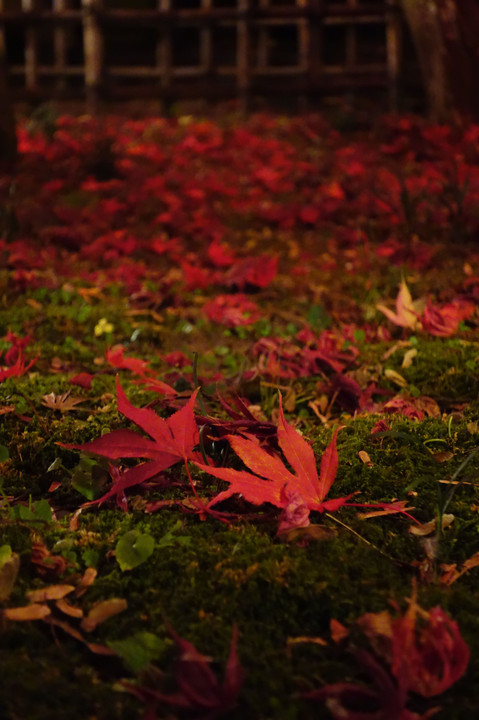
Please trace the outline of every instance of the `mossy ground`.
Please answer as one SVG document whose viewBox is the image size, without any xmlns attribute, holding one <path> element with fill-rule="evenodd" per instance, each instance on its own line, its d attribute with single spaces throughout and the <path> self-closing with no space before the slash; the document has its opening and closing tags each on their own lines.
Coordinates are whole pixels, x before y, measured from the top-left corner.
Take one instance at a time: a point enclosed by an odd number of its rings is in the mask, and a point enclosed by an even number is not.
<svg viewBox="0 0 479 720">
<path fill-rule="evenodd" d="M 53 583 L 76 583 L 86 568 L 94 566 L 99 574 L 79 602 L 85 614 L 95 602 L 113 597 L 126 599 L 129 608 L 95 628 L 88 640 L 104 646 L 147 631 L 159 637 L 162 645 L 152 660 L 166 688 L 174 687 L 172 667 L 176 652 L 165 623 L 215 661 L 213 667 L 222 674 L 234 623 L 239 627 L 238 654 L 246 675 L 237 706 L 227 717 L 266 720 L 307 720 L 328 715 L 323 706 L 301 699 L 301 693 L 328 683 L 363 679 L 347 643 L 334 643 L 329 636 L 332 618 L 349 627 L 365 612 L 381 612 L 397 602 L 403 611 L 415 580 L 423 608 L 439 605 L 456 620 L 472 654 L 467 674 L 441 697 L 426 701 L 414 697 L 411 705 L 418 713 L 438 704 L 447 720 L 470 720 L 479 706 L 479 571 L 473 569 L 449 587 L 441 582 L 441 564 L 461 564 L 478 550 L 478 454 L 461 469 L 453 495 L 448 481 L 479 444 L 479 341 L 471 323 L 449 339 L 391 327 L 392 339 L 367 339 L 363 330 L 356 337 L 357 356 L 350 374 L 364 387 L 374 381 L 391 397 L 400 391 L 389 369 L 402 375 L 404 396 L 435 400 L 439 412 L 419 419 L 384 413 L 378 408 L 352 414 L 333 402 L 326 424 L 320 422 L 309 401 L 323 402 L 327 375 L 319 372 L 292 379 L 243 376 L 257 362 L 250 349 L 262 337 L 292 338 L 309 321 L 315 332 L 343 323 L 386 322 L 374 308 L 380 298 L 395 296 L 402 270 L 384 261 L 351 271 L 327 270 L 327 248 L 316 239 L 317 260 L 304 283 L 287 274 L 292 237 L 266 228 L 250 231 L 249 248 L 280 252 L 280 271 L 275 284 L 252 296 L 261 306 L 263 320 L 247 327 L 221 328 L 200 312 L 208 291 L 181 289 L 181 301 L 137 307 L 120 284 L 108 280 L 85 300 L 84 281 L 74 275 L 35 288 L 11 286 L 11 270 L 0 271 L 0 337 L 12 332 L 33 337 L 27 353 L 38 360 L 27 374 L 0 383 L 0 408 L 11 408 L 0 417 L 0 445 L 9 451 L 0 468 L 2 494 L 0 543 L 20 555 L 20 572 L 4 607 L 23 606 L 28 591 Z M 185 470 L 178 464 L 165 473 L 176 485 L 165 489 L 152 483 L 129 494 L 129 515 L 110 504 L 84 509 L 72 527 L 72 515 L 86 499 L 71 482 L 81 456 L 57 443 L 84 443 L 128 424 L 116 409 L 115 370 L 105 360 L 106 348 L 122 342 L 130 355 L 149 361 L 152 369 L 179 390 L 193 390 L 193 352 L 198 354 L 197 364 L 209 412 L 222 415 L 212 390 L 234 387 L 268 419 L 276 418 L 278 384 L 287 398 L 290 421 L 297 420 L 319 457 L 330 439 L 334 422 L 345 424 L 338 437 L 339 467 L 331 498 L 359 491 L 354 500 L 365 503 L 407 500 L 417 521 L 428 522 L 447 510 L 455 519 L 439 536 L 427 573 L 425 541 L 409 533 L 410 519 L 399 515 L 362 519 L 353 507 L 312 519 L 330 530 L 323 539 L 282 543 L 276 534 L 279 512 L 230 500 L 227 509 L 241 512 L 229 527 L 209 516 L 204 519 L 173 504 L 149 515 L 144 512 L 146 501 L 186 498 L 191 494 Z M 119 682 L 136 676 L 119 657 L 97 655 L 60 628 L 41 621 L 11 622 L 3 618 L 0 630 L 0 715 L 7 720 L 48 720 L 52 718 L 122 720 L 142 717 L 143 707 Z M 460 277 L 470 252 L 450 253 L 444 241 L 437 266 L 420 277 L 404 268 L 416 296 L 433 292 Z M 157 544 L 152 555 L 136 568 L 122 572 L 114 553 L 117 538 L 134 528 L 151 535 Z M 67 566 L 61 576 L 31 563 L 32 545 L 41 541 L 52 555 L 64 558 Z M 122 369 L 119 376 L 131 402 L 139 407 L 156 401 L 158 396 L 133 383 L 131 373 Z M 56 411 L 40 403 L 45 394 L 69 392 L 85 401 L 69 412 Z M 173 351 L 182 351 L 192 363 L 174 371 L 161 358 Z M 71 386 L 69 379 L 79 370 L 95 373 L 90 390 Z M 192 468 L 202 495 L 212 496 L 218 484 Z M 46 498 L 57 519 L 35 518 L 35 503 Z M 374 436 L 370 432 L 380 418 L 388 422 L 392 429 Z M 94 330 L 103 317 L 113 326 L 109 332 L 96 336 Z M 411 348 L 418 350 L 410 367 L 403 367 L 404 354 Z M 158 718 L 176 718 L 176 711 L 159 706 Z M 313 245 L 309 230 L 295 244 Z M 14 513 L 20 505 L 33 508 L 31 516 Z M 362 461 L 359 452 L 366 451 L 370 462 Z M 384 357 L 396 342 L 396 351 Z M 161 541 L 173 529 L 169 542 Z"/>
</svg>

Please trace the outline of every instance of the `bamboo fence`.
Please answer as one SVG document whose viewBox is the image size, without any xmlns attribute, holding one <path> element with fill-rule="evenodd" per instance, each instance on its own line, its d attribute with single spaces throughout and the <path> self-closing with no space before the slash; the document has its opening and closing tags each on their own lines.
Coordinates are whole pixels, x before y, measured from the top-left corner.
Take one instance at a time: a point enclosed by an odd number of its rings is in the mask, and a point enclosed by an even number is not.
<svg viewBox="0 0 479 720">
<path fill-rule="evenodd" d="M 380 90 L 388 100 L 391 111 L 397 108 L 401 52 L 402 21 L 397 0 L 148 0 L 127 3 L 110 0 L 0 0 L 0 38 L 6 43 L 10 82 L 14 96 L 42 99 L 84 97 L 90 111 L 104 99 L 152 98 L 168 102 L 193 98 L 218 99 L 237 98 L 246 110 L 254 97 L 280 96 L 307 99 L 319 96 Z"/>
</svg>

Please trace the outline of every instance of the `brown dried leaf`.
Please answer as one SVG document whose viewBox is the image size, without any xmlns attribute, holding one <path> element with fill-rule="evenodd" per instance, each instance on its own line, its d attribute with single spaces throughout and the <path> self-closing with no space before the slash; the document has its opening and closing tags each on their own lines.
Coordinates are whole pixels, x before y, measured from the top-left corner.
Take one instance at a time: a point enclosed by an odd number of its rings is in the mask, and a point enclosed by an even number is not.
<svg viewBox="0 0 479 720">
<path fill-rule="evenodd" d="M 357 619 L 357 623 L 365 634 L 369 639 L 378 637 L 391 638 L 392 636 L 392 618 L 388 610 L 376 613 L 367 613 Z"/>
<path fill-rule="evenodd" d="M 53 410 L 62 412 L 63 413 L 68 412 L 74 409 L 77 404 L 85 402 L 85 398 L 73 397 L 70 396 L 71 391 L 68 391 L 60 395 L 57 395 L 53 392 L 47 394 L 43 396 L 43 399 L 41 404 Z"/>
<path fill-rule="evenodd" d="M 319 645 L 323 646 L 327 646 L 328 642 L 320 637 L 297 636 L 299 637 L 288 637 L 287 642 L 287 646 L 290 647 L 296 644 L 302 644 L 306 643 Z"/>
<path fill-rule="evenodd" d="M 82 618 L 84 614 L 82 609 L 80 607 L 74 606 L 67 602 L 64 598 L 60 598 L 55 603 L 57 608 L 62 612 L 68 616 L 78 618 Z"/>
<path fill-rule="evenodd" d="M 88 567 L 85 571 L 75 591 L 75 597 L 81 597 L 85 593 L 88 587 L 92 585 L 96 578 L 97 574 L 97 570 L 92 567 Z"/>
<path fill-rule="evenodd" d="M 90 651 L 96 654 L 108 656 L 116 656 L 117 654 L 113 649 L 107 646 L 102 645 L 95 643 L 88 643 L 87 641 L 86 645 Z"/>
<path fill-rule="evenodd" d="M 454 457 L 454 453 L 450 451 L 441 451 L 434 453 L 433 457 L 436 462 L 441 463 L 446 462 L 453 458 Z"/>
<path fill-rule="evenodd" d="M 422 396 L 414 398 L 414 405 L 417 410 L 419 410 L 429 417 L 441 417 L 441 411 L 437 402 L 433 398 L 426 396 Z"/>
<path fill-rule="evenodd" d="M 409 527 L 409 533 L 418 536 L 425 536 L 429 535 L 435 531 L 437 526 L 437 518 L 433 518 L 432 520 L 426 523 L 420 524 L 414 524 Z M 454 514 L 444 514 L 442 517 L 442 527 L 443 529 L 451 525 L 454 520 Z"/>
<path fill-rule="evenodd" d="M 42 619 L 50 615 L 50 609 L 48 605 L 40 604 L 32 604 L 27 606 L 10 608 L 6 608 L 3 612 L 3 616 L 12 621 L 28 621 Z"/>
<path fill-rule="evenodd" d="M 370 467 L 374 466 L 367 452 L 363 450 L 362 450 L 358 452 L 358 456 L 363 463 L 363 464 L 367 464 Z"/>
<path fill-rule="evenodd" d="M 100 624 L 104 622 L 113 616 L 123 611 L 127 608 L 127 604 L 126 600 L 119 598 L 112 598 L 108 600 L 98 602 L 91 608 L 89 614 L 81 621 L 81 628 L 86 632 L 90 632 L 96 628 Z"/>
<path fill-rule="evenodd" d="M 76 589 L 74 586 L 65 584 L 58 584 L 56 585 L 51 585 L 47 587 L 36 590 L 29 591 L 25 594 L 28 600 L 33 603 L 41 603 L 50 600 L 56 600 L 62 598 Z"/>
<path fill-rule="evenodd" d="M 15 411 L 15 406 L 13 405 L 2 405 L 4 406 L 0 406 L 0 415 L 3 415 L 16 412 Z"/>
<path fill-rule="evenodd" d="M 479 552 L 477 552 L 464 562 L 460 570 L 457 570 L 456 564 L 450 565 L 441 565 L 441 569 L 444 571 L 444 575 L 441 577 L 440 581 L 442 584 L 451 585 L 462 575 L 472 569 L 479 566 Z"/>
<path fill-rule="evenodd" d="M 316 541 L 323 540 L 329 540 L 337 536 L 337 530 L 334 528 L 318 524 L 311 524 L 305 527 L 293 527 L 279 533 L 277 534 L 282 542 L 308 542 L 312 540 Z"/>
</svg>

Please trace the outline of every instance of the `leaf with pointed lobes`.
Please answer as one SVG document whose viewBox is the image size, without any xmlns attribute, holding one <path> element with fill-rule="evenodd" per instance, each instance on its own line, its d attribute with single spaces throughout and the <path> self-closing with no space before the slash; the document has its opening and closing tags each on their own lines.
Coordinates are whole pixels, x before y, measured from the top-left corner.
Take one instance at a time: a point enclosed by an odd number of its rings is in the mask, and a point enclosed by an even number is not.
<svg viewBox="0 0 479 720">
<path fill-rule="evenodd" d="M 399 287 L 399 292 L 396 301 L 396 312 L 379 303 L 376 307 L 381 312 L 393 323 L 401 327 L 413 329 L 420 327 L 419 316 L 425 304 L 419 300 L 413 301 L 411 294 L 407 285 L 403 277 Z"/>
<path fill-rule="evenodd" d="M 312 446 L 284 419 L 281 394 L 279 400 L 279 421 L 277 431 L 279 446 L 295 473 L 289 471 L 279 456 L 269 453 L 260 446 L 257 438 L 247 434 L 241 436 L 228 435 L 227 439 L 234 451 L 252 472 L 235 470 L 231 468 L 216 468 L 195 462 L 199 468 L 212 475 L 230 483 L 230 487 L 216 496 L 208 505 L 214 505 L 236 493 L 241 494 L 247 502 L 258 505 L 268 502 L 284 510 L 281 522 L 282 531 L 295 527 L 295 522 L 301 527 L 305 527 L 309 522 L 309 511 L 335 511 L 349 499 L 351 495 L 331 500 L 324 500 L 335 479 L 338 465 L 336 442 L 338 428 L 334 431 L 333 438 L 322 456 L 319 479 Z"/>
<path fill-rule="evenodd" d="M 338 468 L 337 437 L 340 428 L 336 429 L 321 459 L 319 477 L 312 447 L 284 418 L 281 394 L 279 400 L 279 419 L 277 429 L 278 444 L 295 474 L 288 470 L 280 457 L 263 449 L 260 445 L 258 438 L 246 433 L 242 435 L 227 435 L 226 438 L 233 449 L 250 471 L 214 467 L 195 462 L 198 468 L 229 483 L 229 488 L 221 492 L 209 502 L 210 507 L 236 494 L 241 494 L 246 501 L 256 505 L 269 503 L 283 510 L 280 520 L 280 532 L 284 533 L 296 527 L 306 527 L 309 523 L 309 512 L 313 510 L 319 512 L 334 512 L 344 505 L 387 509 L 387 514 L 402 513 L 414 520 L 405 510 L 402 504 L 388 503 L 352 503 L 348 502 L 358 491 L 330 500 L 325 499 L 335 480 Z"/>
<path fill-rule="evenodd" d="M 174 706 L 190 710 L 195 712 L 195 716 L 204 720 L 211 719 L 224 715 L 234 706 L 243 683 L 244 674 L 237 655 L 237 642 L 238 632 L 234 624 L 229 655 L 226 666 L 224 679 L 222 685 L 210 667 L 211 659 L 201 654 L 193 644 L 182 638 L 170 628 L 169 632 L 173 637 L 180 652 L 180 656 L 175 667 L 175 676 L 179 691 L 169 694 L 165 694 L 153 688 L 138 685 L 134 686 L 126 683 L 125 687 L 132 692 L 142 701 L 153 707 L 160 703 L 167 703 Z"/>
<path fill-rule="evenodd" d="M 100 504 L 115 494 L 120 505 L 123 506 L 123 495 L 125 490 L 148 480 L 177 462 L 200 459 L 200 455 L 193 450 L 199 441 L 199 434 L 193 411 L 198 391 L 196 389 L 184 407 L 165 420 L 148 408 L 137 408 L 129 402 L 117 378 L 117 402 L 119 412 L 149 435 L 151 439 L 145 437 L 127 429 L 116 430 L 92 441 L 79 445 L 58 443 L 61 447 L 96 454 L 115 460 L 121 458 L 147 458 L 151 462 L 143 463 L 120 473 L 117 468 L 113 468 L 114 485 L 105 495 L 89 504 Z"/>
<path fill-rule="evenodd" d="M 441 694 L 459 679 L 466 671 L 470 655 L 469 648 L 461 636 L 458 626 L 439 606 L 427 611 L 417 606 L 415 586 L 407 611 L 395 618 L 387 611 L 363 614 L 356 622 L 370 642 L 374 655 L 363 649 L 355 652 L 358 663 L 371 679 L 374 688 L 348 683 L 337 683 L 303 694 L 308 699 L 325 701 L 332 716 L 340 720 L 425 720 L 433 716 L 440 708 L 431 708 L 420 716 L 407 708 L 409 695 L 413 693 L 428 698 Z"/>
</svg>

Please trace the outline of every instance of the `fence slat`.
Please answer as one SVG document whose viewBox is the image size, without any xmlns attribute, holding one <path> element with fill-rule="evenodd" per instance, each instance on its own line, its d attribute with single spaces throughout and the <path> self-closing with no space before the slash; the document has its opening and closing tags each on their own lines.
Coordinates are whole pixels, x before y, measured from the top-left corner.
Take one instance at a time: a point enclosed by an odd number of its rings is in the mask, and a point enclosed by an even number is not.
<svg viewBox="0 0 479 720">
<path fill-rule="evenodd" d="M 37 35 L 36 31 L 32 26 L 28 25 L 25 31 L 25 86 L 28 91 L 34 92 L 37 88 L 37 69 L 38 65 L 37 60 Z M 35 11 L 35 0 L 22 0 L 22 8 L 24 12 Z"/>
<path fill-rule="evenodd" d="M 103 89 L 103 35 L 98 20 L 98 12 L 101 8 L 102 0 L 82 0 L 83 13 L 83 34 L 84 42 L 85 72 L 85 91 L 87 108 L 88 112 L 94 113 L 98 111 L 100 100 L 100 96 Z"/>
</svg>

